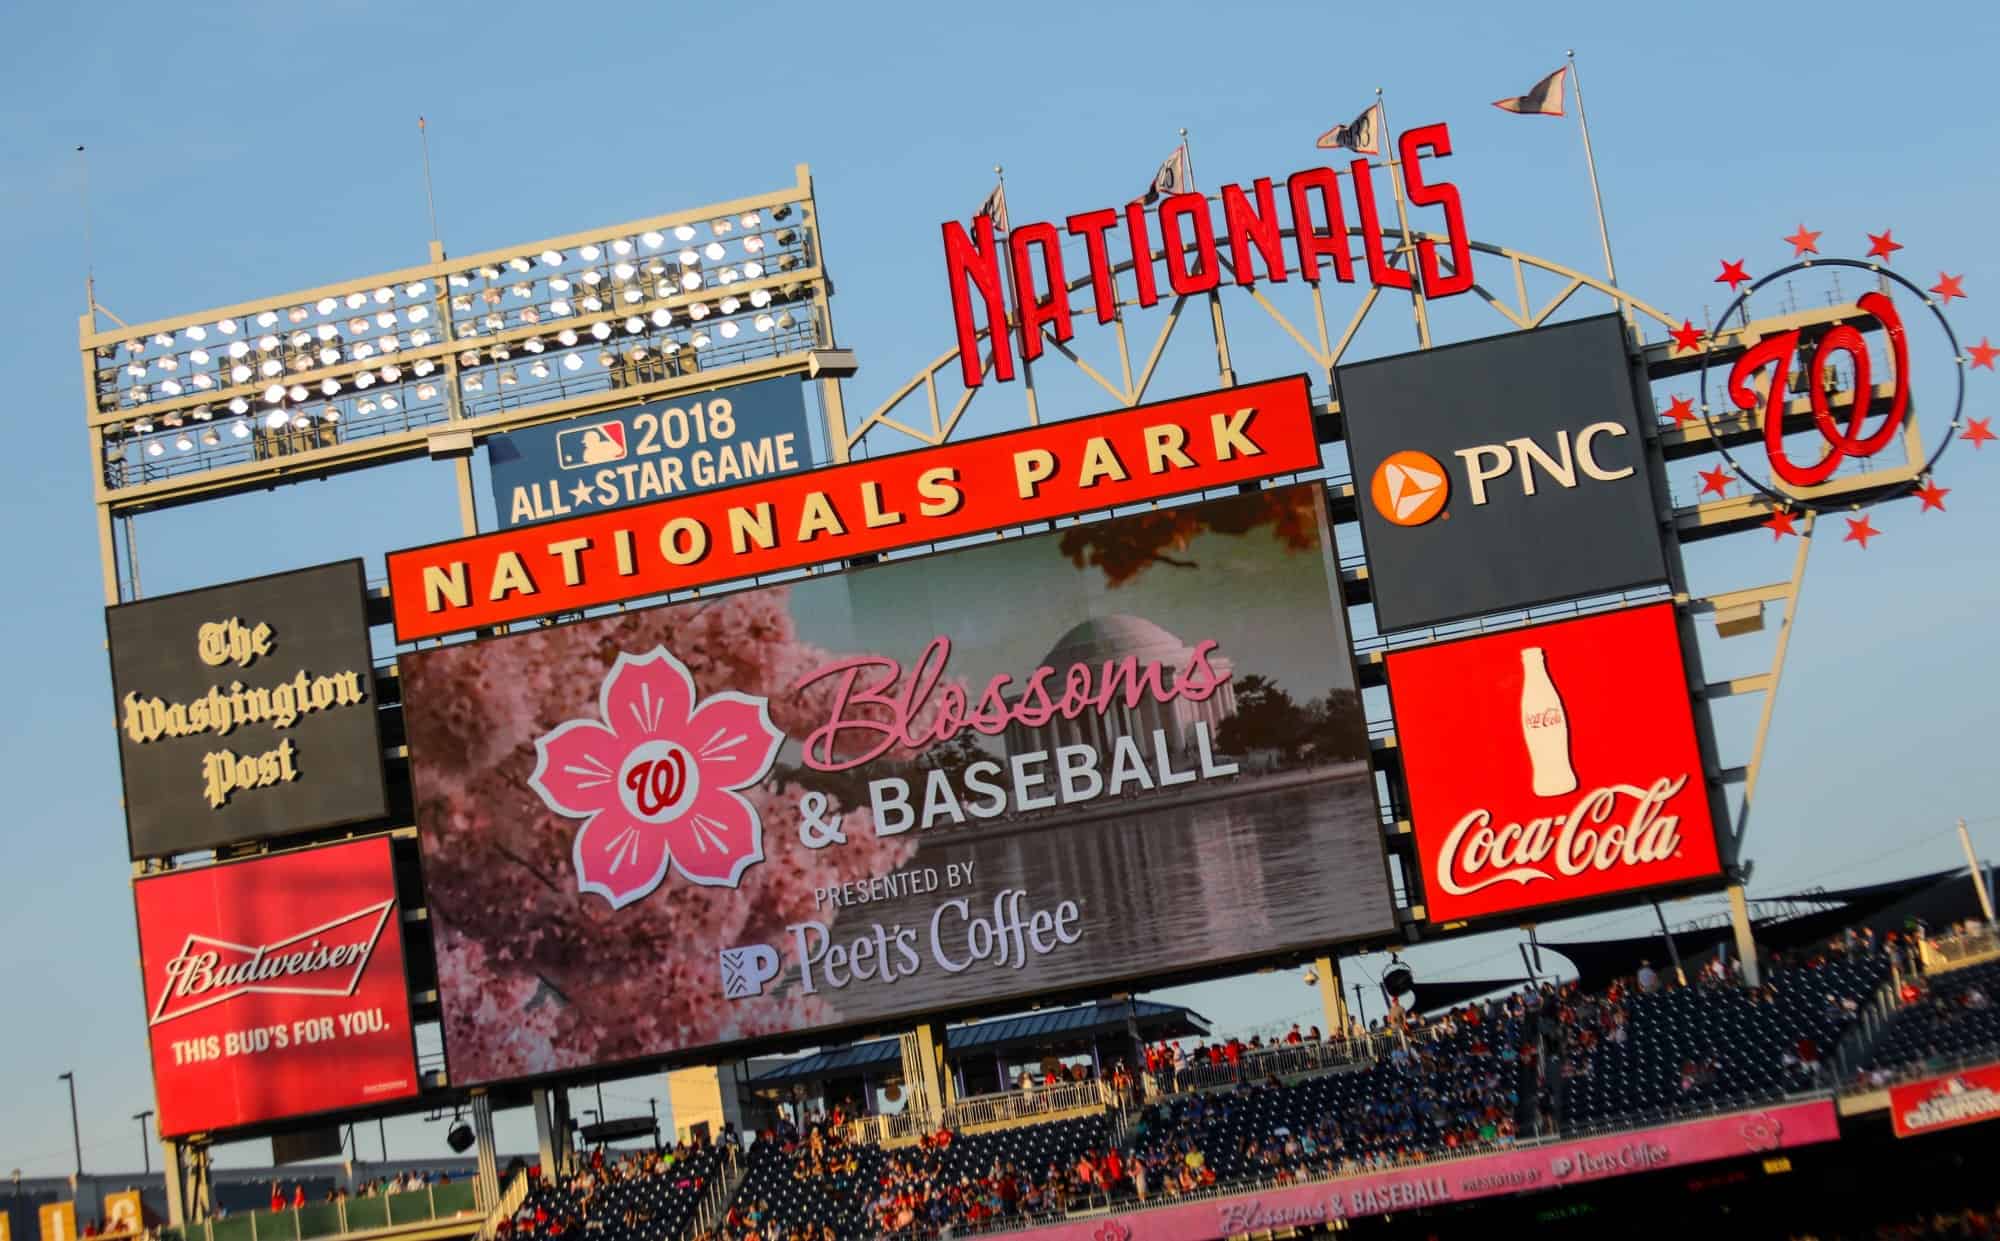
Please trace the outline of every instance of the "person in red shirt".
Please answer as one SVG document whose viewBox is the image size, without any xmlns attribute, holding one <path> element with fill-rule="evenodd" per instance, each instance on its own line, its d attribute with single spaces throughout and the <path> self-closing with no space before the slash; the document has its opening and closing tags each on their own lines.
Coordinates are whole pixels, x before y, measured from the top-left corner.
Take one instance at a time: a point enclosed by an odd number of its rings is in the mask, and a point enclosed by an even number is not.
<svg viewBox="0 0 2000 1241">
<path fill-rule="evenodd" d="M 1107 1190 L 1114 1190 L 1123 1177 L 1123 1162 L 1118 1151 L 1115 1147 L 1107 1152 L 1102 1169 L 1103 1182 Z"/>
<path fill-rule="evenodd" d="M 306 1194 L 302 1183 L 296 1184 L 292 1201 L 292 1205 L 295 1210 L 304 1208 L 307 1204 Z"/>
<path fill-rule="evenodd" d="M 282 1211 L 286 1205 L 281 1186 L 274 1181 L 271 1188 L 270 1209 L 273 1213 Z"/>
</svg>

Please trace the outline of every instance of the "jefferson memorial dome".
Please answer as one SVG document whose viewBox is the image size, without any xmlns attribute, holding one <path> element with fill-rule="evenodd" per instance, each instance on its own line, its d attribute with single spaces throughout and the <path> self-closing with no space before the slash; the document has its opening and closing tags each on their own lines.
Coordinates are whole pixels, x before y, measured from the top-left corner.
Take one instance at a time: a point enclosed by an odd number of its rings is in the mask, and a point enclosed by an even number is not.
<svg viewBox="0 0 2000 1241">
<path fill-rule="evenodd" d="M 1135 706 L 1127 706 L 1126 694 L 1119 693 L 1103 715 L 1089 709 L 1072 721 L 1057 714 L 1038 729 L 1012 723 L 1003 737 L 1008 755 L 1053 750 L 1059 745 L 1088 744 L 1108 757 L 1120 736 L 1131 736 L 1150 757 L 1154 730 L 1163 731 L 1169 752 L 1177 756 L 1193 753 L 1195 725 L 1205 724 L 1212 748 L 1222 722 L 1236 713 L 1233 683 L 1226 681 L 1203 702 L 1155 703 L 1148 694 Z M 1093 686 L 1103 686 L 1106 667 L 1120 665 L 1130 658 L 1142 675 L 1150 663 L 1160 665 L 1163 684 L 1171 686 L 1192 660 L 1194 648 L 1153 621 L 1129 614 L 1114 614 L 1083 620 L 1062 635 L 1041 662 L 1055 671 L 1044 683 L 1050 698 L 1059 698 L 1069 669 L 1081 664 L 1093 670 Z M 1227 657 L 1212 649 L 1207 660 L 1218 675 L 1227 676 L 1234 666 Z"/>
</svg>

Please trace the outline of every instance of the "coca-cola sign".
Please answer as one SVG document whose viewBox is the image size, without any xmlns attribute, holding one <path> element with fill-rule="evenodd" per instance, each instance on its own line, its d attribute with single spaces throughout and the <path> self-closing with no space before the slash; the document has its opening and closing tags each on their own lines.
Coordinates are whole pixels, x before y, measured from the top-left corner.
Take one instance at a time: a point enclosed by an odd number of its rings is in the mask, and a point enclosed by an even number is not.
<svg viewBox="0 0 2000 1241">
<path fill-rule="evenodd" d="M 354 1107 L 414 1095 L 418 1089 L 390 841 L 377 839 L 170 873 L 134 885 L 160 1132 L 167 1136 L 231 1130 L 275 1120 Z"/>
<path fill-rule="evenodd" d="M 1434 922 L 1480 917 L 1714 876 L 1720 872 L 1708 787 L 1696 737 L 1674 608 L 1663 603 L 1391 653 L 1388 673 L 1429 915 Z"/>
</svg>

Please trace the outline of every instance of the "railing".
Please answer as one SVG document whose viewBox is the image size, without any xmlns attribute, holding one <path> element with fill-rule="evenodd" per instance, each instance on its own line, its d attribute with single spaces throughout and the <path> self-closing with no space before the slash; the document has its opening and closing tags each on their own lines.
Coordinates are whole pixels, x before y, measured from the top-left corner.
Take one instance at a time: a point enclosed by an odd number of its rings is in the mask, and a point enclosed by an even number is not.
<svg viewBox="0 0 2000 1241">
<path fill-rule="evenodd" d="M 492 1238 L 497 1234 L 500 1224 L 513 1216 L 525 1201 L 532 1187 L 527 1169 L 518 1169 L 503 1190 L 497 1203 L 488 1213 L 479 1233 L 481 1238 Z"/>
<path fill-rule="evenodd" d="M 1899 1006 L 1898 996 L 1902 982 L 1900 972 L 1894 968 L 1861 1008 L 1856 1019 L 1841 1034 L 1832 1059 L 1838 1082 L 1846 1083 L 1870 1055 L 1881 1032 L 1891 1021 Z"/>
<path fill-rule="evenodd" d="M 1921 960 L 1926 973 L 1939 974 L 1973 965 L 2000 956 L 2000 931 L 1989 924 L 1949 936 L 1921 941 Z"/>
<path fill-rule="evenodd" d="M 1066 1112 L 1107 1107 L 1114 1102 L 1115 1092 L 1108 1082 L 1095 1079 L 1023 1090 L 968 1097 L 955 1102 L 944 1110 L 942 1121 L 944 1127 L 956 1130 Z"/>
<path fill-rule="evenodd" d="M 212 1218 L 162 1232 L 163 1241 L 298 1241 L 407 1226 L 477 1214 L 476 1181 L 465 1181 L 367 1197 L 356 1197 L 278 1211 L 257 1211 Z"/>
<path fill-rule="evenodd" d="M 688 1223 L 679 1234 L 681 1241 L 687 1241 L 717 1228 L 736 1193 L 747 1176 L 747 1163 L 732 1142 L 720 1148 L 718 1169 Z"/>
<path fill-rule="evenodd" d="M 1230 1087 L 1247 1082 L 1254 1083 L 1273 1077 L 1285 1078 L 1373 1063 L 1398 1037 L 1392 1032 L 1380 1032 L 1363 1037 L 1279 1045 L 1244 1051 L 1235 1065 L 1229 1063 L 1192 1065 L 1155 1075 L 1150 1074 L 1149 1098 Z"/>
</svg>

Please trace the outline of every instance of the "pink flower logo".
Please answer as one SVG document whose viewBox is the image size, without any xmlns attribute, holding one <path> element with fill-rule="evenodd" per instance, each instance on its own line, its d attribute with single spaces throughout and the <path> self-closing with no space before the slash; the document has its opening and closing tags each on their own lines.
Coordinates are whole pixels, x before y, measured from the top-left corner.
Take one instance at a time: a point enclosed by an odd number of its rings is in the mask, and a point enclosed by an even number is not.
<svg viewBox="0 0 2000 1241">
<path fill-rule="evenodd" d="M 1129 1241 L 1132 1235 L 1130 1228 L 1118 1220 L 1107 1220 L 1093 1232 L 1093 1241 Z"/>
<path fill-rule="evenodd" d="M 738 792 L 764 778 L 785 738 L 770 722 L 766 700 L 727 690 L 697 703 L 693 678 L 678 659 L 662 645 L 643 657 L 621 653 L 601 685 L 598 718 L 568 720 L 536 741 L 537 763 L 528 783 L 556 814 L 583 820 L 572 849 L 580 890 L 604 896 L 616 910 L 657 889 L 670 864 L 692 883 L 735 888 L 746 868 L 764 859 L 758 811 Z"/>
</svg>

